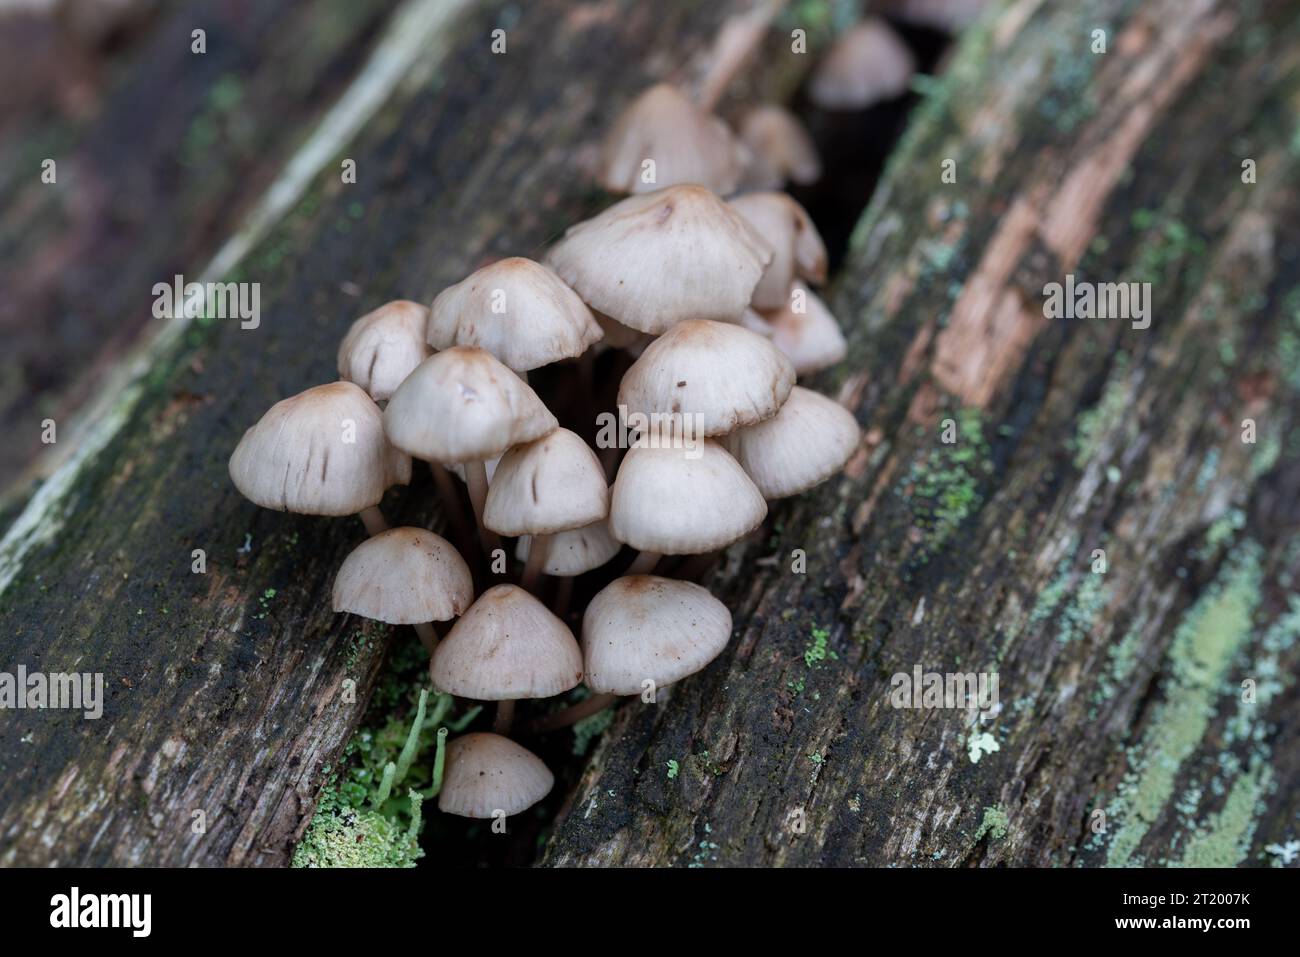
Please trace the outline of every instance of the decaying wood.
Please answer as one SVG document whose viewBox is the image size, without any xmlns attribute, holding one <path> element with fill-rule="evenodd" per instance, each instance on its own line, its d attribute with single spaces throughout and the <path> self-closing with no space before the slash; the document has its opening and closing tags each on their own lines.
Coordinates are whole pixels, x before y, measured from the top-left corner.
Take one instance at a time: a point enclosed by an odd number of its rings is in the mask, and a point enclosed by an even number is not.
<svg viewBox="0 0 1300 957">
<path fill-rule="evenodd" d="M 868 441 L 846 476 L 773 511 L 771 536 L 731 550 L 709 584 L 735 610 L 735 639 L 723 659 L 650 705 L 627 705 L 576 790 L 545 856 L 550 865 L 998 865 L 1264 864 L 1267 844 L 1294 839 L 1300 757 L 1296 742 L 1300 459 L 1297 408 L 1300 312 L 1295 105 L 1300 97 L 1300 12 L 1295 5 L 1161 0 L 1051 4 L 1020 0 L 970 34 L 893 159 L 829 301 L 851 335 L 851 357 L 828 383 L 861 415 Z M 1150 328 L 1121 319 L 1045 319 L 1044 287 L 1071 272 L 1080 280 L 1151 282 Z M 893 708 L 891 678 L 923 671 L 998 674 L 1000 710 L 973 723 L 963 710 Z M 1106 30 L 1107 53 L 1092 53 L 1093 29 Z M 956 160 L 956 183 L 940 181 L 944 159 Z M 807 553 L 806 573 L 791 570 L 795 550 Z M 1242 181 L 1247 158 L 1258 178 Z"/>
<path fill-rule="evenodd" d="M 577 5 L 553 0 L 512 7 L 506 55 L 490 51 L 497 13 L 473 4 L 420 50 L 391 98 L 311 181 L 307 193 L 228 278 L 261 283 L 261 325 L 250 331 L 227 319 L 196 324 L 160 340 L 142 356 L 146 373 L 108 406 L 93 441 L 74 454 L 33 499 L 0 546 L 0 624 L 6 668 L 104 673 L 109 692 L 102 720 L 89 721 L 65 711 L 0 712 L 0 864 L 285 864 L 324 778 L 361 714 L 391 633 L 329 611 L 333 571 L 363 534 L 359 521 L 306 518 L 262 511 L 243 501 L 229 483 L 225 463 L 239 436 L 274 400 L 335 376 L 333 349 L 352 319 L 390 298 L 426 300 L 490 256 L 531 253 L 605 201 L 575 169 L 576 159 L 608 124 L 617 109 L 651 80 L 689 68 L 724 16 L 744 4 L 606 2 Z M 384 503 L 390 520 L 439 526 L 428 476 Z M 408 0 L 427 26 L 458 4 Z M 339 163 L 356 160 L 357 183 L 340 183 Z M 206 552 L 207 572 L 193 574 L 194 548 Z M 357 682 L 355 704 L 344 694 L 347 679 Z"/>
</svg>

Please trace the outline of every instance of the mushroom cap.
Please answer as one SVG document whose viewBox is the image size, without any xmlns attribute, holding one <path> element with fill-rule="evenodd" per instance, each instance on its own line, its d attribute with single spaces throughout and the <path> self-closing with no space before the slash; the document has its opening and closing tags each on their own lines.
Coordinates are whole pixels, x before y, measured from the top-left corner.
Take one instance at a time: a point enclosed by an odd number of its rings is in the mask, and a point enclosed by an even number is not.
<svg viewBox="0 0 1300 957">
<path fill-rule="evenodd" d="M 373 400 L 357 384 L 342 381 L 314 387 L 276 403 L 241 438 L 229 460 L 229 475 L 242 495 L 262 507 L 305 514 L 338 516 L 354 514 L 380 502 L 388 486 L 410 482 L 411 460 L 392 446 L 384 435 L 382 414 Z"/>
<path fill-rule="evenodd" d="M 527 591 L 514 585 L 504 584 L 487 589 L 459 619 L 435 650 L 429 666 L 433 684 L 442 692 L 478 700 L 504 700 L 551 697 L 574 688 L 582 679 L 582 661 L 579 647 L 568 627 Z"/>
<path fill-rule="evenodd" d="M 586 526 L 604 519 L 608 515 L 609 494 L 604 471 L 596 455 L 581 437 L 566 429 L 558 428 L 541 438 L 514 446 L 500 460 L 488 490 L 483 517 L 485 527 L 505 536 L 545 534 Z"/>
<path fill-rule="evenodd" d="M 811 219 L 800 204 L 784 193 L 769 191 L 759 191 L 736 197 L 728 202 L 774 250 L 774 255 L 753 292 L 752 301 L 755 307 L 762 309 L 778 308 L 787 301 L 793 281 L 798 277 L 818 283 L 826 281 L 827 253 L 824 243 Z"/>
<path fill-rule="evenodd" d="M 515 257 L 503 259 L 479 269 L 460 282 L 443 290 L 433 301 L 427 324 L 427 342 L 438 350 L 456 346 L 476 346 L 487 350 L 511 369 L 521 372 L 580 355 L 603 335 L 600 328 L 582 299 L 550 270 L 529 259 Z"/>
<path fill-rule="evenodd" d="M 339 374 L 342 379 L 356 383 L 377 402 L 387 400 L 401 383 L 431 352 L 423 340 L 430 309 L 411 301 L 397 300 L 385 304 L 356 320 L 340 344 L 337 357 Z"/>
<path fill-rule="evenodd" d="M 796 281 L 792 286 L 791 297 L 783 307 L 761 315 L 771 329 L 771 342 L 790 359 L 798 376 L 810 375 L 834 365 L 844 359 L 847 354 L 847 343 L 838 323 L 823 301 L 804 285 Z M 795 311 L 796 300 L 802 304 L 802 311 Z"/>
<path fill-rule="evenodd" d="M 746 171 L 745 181 L 757 189 L 780 189 L 788 180 L 801 185 L 811 184 L 821 177 L 821 162 L 812 138 L 800 120 L 788 110 L 773 104 L 764 104 L 748 110 L 739 123 L 739 135 L 752 154 L 750 168 Z"/>
<path fill-rule="evenodd" d="M 720 435 L 773 416 L 795 383 L 795 371 L 791 363 L 767 338 L 740 325 L 703 320 L 687 320 L 678 324 L 651 343 L 621 379 L 617 402 L 631 413 L 676 413 L 701 416 L 704 435 Z"/>
<path fill-rule="evenodd" d="M 903 95 L 916 68 L 914 58 L 908 47 L 884 20 L 874 17 L 867 17 L 839 37 L 816 67 L 809 89 L 810 98 L 815 105 L 825 110 L 852 110 L 863 109 L 877 102 Z"/>
<path fill-rule="evenodd" d="M 507 738 L 493 733 L 479 732 L 460 736 L 450 741 L 446 747 L 444 777 L 438 800 L 438 810 L 463 817 L 489 819 L 501 811 L 507 816 L 518 814 L 540 801 L 550 792 L 554 782 L 553 774 L 536 755 Z"/>
<path fill-rule="evenodd" d="M 582 642 L 586 675 L 585 683 L 592 691 L 622 695 L 640 694 L 647 678 L 660 688 L 705 668 L 725 647 L 731 635 L 732 617 L 726 606 L 701 585 L 649 575 L 633 575 L 616 579 L 592 598 L 583 617 Z"/>
<path fill-rule="evenodd" d="M 726 436 L 723 441 L 766 499 L 776 499 L 800 493 L 820 483 L 840 470 L 859 446 L 860 430 L 854 416 L 837 402 L 812 390 L 797 386 L 775 417 Z"/>
<path fill-rule="evenodd" d="M 516 443 L 531 441 L 556 428 L 557 421 L 527 383 L 483 348 L 458 346 L 436 353 L 420 364 L 393 394 L 382 418 L 391 443 L 403 450 L 422 459 L 446 464 L 481 461 L 497 456 Z"/>
<path fill-rule="evenodd" d="M 422 528 L 399 527 L 387 530 L 364 541 L 347 556 L 336 575 L 332 595 L 333 610 L 337 612 L 348 612 L 392 624 L 415 624 L 434 621 L 446 621 L 463 613 L 473 601 L 473 584 L 469 568 L 455 548 L 443 538 Z"/>
<path fill-rule="evenodd" d="M 547 263 L 594 309 L 635 330 L 658 335 L 688 317 L 737 322 L 773 253 L 771 249 L 737 212 L 702 186 L 676 186 L 626 198 L 589 220 L 573 225 L 547 255 Z"/>
<path fill-rule="evenodd" d="M 701 108 L 674 86 L 661 82 L 644 91 L 621 113 L 602 144 L 600 163 L 600 181 L 605 188 L 614 193 L 643 193 L 678 184 L 699 184 L 723 195 L 735 190 L 745 167 L 747 152 L 721 120 Z M 648 159 L 654 162 L 654 182 L 643 182 L 643 165 Z"/>
<path fill-rule="evenodd" d="M 545 573 L 553 576 L 570 577 L 579 575 L 603 565 L 617 554 L 622 546 L 610 533 L 606 519 L 585 526 L 561 531 L 551 535 L 544 565 Z M 516 545 L 516 558 L 520 561 L 526 561 L 531 549 L 531 537 L 520 537 Z"/>
<path fill-rule="evenodd" d="M 642 550 L 668 554 L 692 554 L 715 550 L 742 538 L 761 523 L 767 512 L 765 499 L 737 462 L 715 440 L 703 439 L 693 450 L 641 444 L 628 449 L 613 486 L 610 514 L 610 531 L 617 540 Z"/>
</svg>

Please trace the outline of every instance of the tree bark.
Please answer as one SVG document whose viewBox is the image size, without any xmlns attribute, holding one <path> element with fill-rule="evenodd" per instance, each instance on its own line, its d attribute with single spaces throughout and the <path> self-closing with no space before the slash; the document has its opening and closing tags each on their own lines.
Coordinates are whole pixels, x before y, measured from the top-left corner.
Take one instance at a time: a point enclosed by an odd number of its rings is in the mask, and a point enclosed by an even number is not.
<svg viewBox="0 0 1300 957">
<path fill-rule="evenodd" d="M 1300 89 L 1300 15 L 1295 4 L 1239 4 L 1226 0 L 1046 3 L 1018 0 L 971 31 L 894 156 L 829 300 L 851 337 L 850 359 L 825 380 L 858 413 L 867 441 L 842 478 L 772 510 L 771 537 L 733 548 L 708 584 L 734 610 L 736 635 L 722 659 L 649 705 L 626 705 L 584 775 L 544 857 L 550 865 L 1258 865 L 1271 860 L 1263 847 L 1294 837 L 1300 763 L 1296 722 L 1300 490 L 1298 216 L 1294 104 Z M 893 707 L 894 675 L 922 672 L 997 674 L 1001 709 L 972 725 L 961 709 Z M 1045 317 L 1045 285 L 1084 280 L 1151 282 L 1150 328 L 1117 319 Z M 956 183 L 941 180 L 945 160 L 955 160 Z M 1104 30 L 1106 53 L 1092 53 L 1096 29 Z"/>
</svg>

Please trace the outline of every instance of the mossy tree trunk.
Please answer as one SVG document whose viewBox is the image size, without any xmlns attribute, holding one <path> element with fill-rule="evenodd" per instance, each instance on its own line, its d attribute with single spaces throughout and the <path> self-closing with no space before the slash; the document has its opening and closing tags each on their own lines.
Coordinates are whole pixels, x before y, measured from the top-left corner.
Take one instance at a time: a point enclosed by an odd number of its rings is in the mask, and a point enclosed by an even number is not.
<svg viewBox="0 0 1300 957">
<path fill-rule="evenodd" d="M 1300 430 L 1296 403 L 1300 380 L 1300 127 L 1300 10 L 1293 4 L 1158 0 L 1050 4 L 1021 0 L 969 35 L 894 156 L 829 301 L 851 334 L 851 357 L 828 383 L 859 413 L 868 441 L 846 476 L 775 510 L 772 537 L 732 549 L 709 584 L 735 610 L 735 639 L 722 659 L 651 706 L 628 705 L 587 770 L 544 858 L 551 865 L 1001 865 L 1261 864 L 1268 844 L 1294 838 L 1300 766 L 1295 687 L 1300 631 Z M 1045 319 L 1044 287 L 1069 275 L 1086 282 L 1150 282 L 1150 328 L 1121 319 Z M 972 724 L 963 710 L 893 708 L 892 677 L 923 672 L 998 674 L 1000 710 Z M 807 553 L 806 573 L 791 571 L 794 551 Z M 1106 53 L 1093 53 L 1094 30 L 1104 30 Z M 955 160 L 956 183 L 942 181 L 945 161 Z"/>
</svg>

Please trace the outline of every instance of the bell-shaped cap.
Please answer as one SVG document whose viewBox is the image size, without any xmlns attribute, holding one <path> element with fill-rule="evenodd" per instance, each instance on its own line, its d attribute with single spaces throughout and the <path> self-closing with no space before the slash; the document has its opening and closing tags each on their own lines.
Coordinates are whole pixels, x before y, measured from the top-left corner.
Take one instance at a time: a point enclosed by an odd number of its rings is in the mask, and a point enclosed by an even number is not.
<svg viewBox="0 0 1300 957">
<path fill-rule="evenodd" d="M 706 188 L 680 185 L 626 198 L 591 219 L 572 226 L 547 256 L 547 263 L 594 309 L 631 328 L 657 336 L 684 319 L 699 318 L 738 322 L 773 252 L 740 215 Z"/>
<path fill-rule="evenodd" d="M 491 819 L 503 813 L 507 816 L 518 814 L 542 800 L 550 791 L 554 782 L 553 775 L 537 756 L 508 738 L 493 733 L 479 732 L 463 735 L 452 740 L 447 745 L 442 786 L 438 799 L 438 807 L 442 812 L 470 818 Z"/>
<path fill-rule="evenodd" d="M 744 169 L 748 153 L 722 121 L 699 107 L 671 84 L 660 83 L 644 91 L 621 114 L 604 140 L 600 162 L 600 181 L 607 190 L 617 193 L 642 193 L 680 184 L 698 184 L 723 195 L 734 191 Z"/>
<path fill-rule="evenodd" d="M 506 700 L 549 697 L 568 691 L 582 680 L 581 652 L 569 628 L 527 591 L 512 584 L 492 586 L 463 614 L 435 650 L 430 663 L 430 676 L 438 691 L 478 700 Z"/>
<path fill-rule="evenodd" d="M 810 84 L 809 95 L 814 105 L 827 110 L 854 110 L 863 109 L 878 102 L 900 96 L 905 92 L 916 69 L 915 61 L 908 47 L 883 19 L 868 17 L 839 37 L 816 67 Z"/>
<path fill-rule="evenodd" d="M 376 402 L 387 400 L 401 383 L 430 353 L 424 338 L 429 308 L 410 301 L 398 300 L 386 304 L 355 320 L 340 345 L 337 357 L 339 376 L 362 387 Z"/>
<path fill-rule="evenodd" d="M 553 533 L 550 537 L 544 565 L 545 573 L 552 576 L 573 577 L 602 566 L 617 554 L 622 546 L 610 533 L 606 519 L 585 526 Z M 516 559 L 525 563 L 532 547 L 532 537 L 520 537 L 516 546 Z"/>
<path fill-rule="evenodd" d="M 830 367 L 844 359 L 847 354 L 847 343 L 838 323 L 822 300 L 800 282 L 794 282 L 790 297 L 783 307 L 761 315 L 769 328 L 772 343 L 790 359 L 797 375 L 806 376 Z"/>
<path fill-rule="evenodd" d="M 751 153 L 752 158 L 744 178 L 745 184 L 754 189 L 780 189 L 787 181 L 802 185 L 810 184 L 821 177 L 821 162 L 811 136 L 797 117 L 782 107 L 772 104 L 765 104 L 749 109 L 739 123 L 739 135 Z"/>
<path fill-rule="evenodd" d="M 731 200 L 730 204 L 774 250 L 774 255 L 753 293 L 753 305 L 760 309 L 777 309 L 787 301 L 793 281 L 798 277 L 818 283 L 826 281 L 827 253 L 824 243 L 811 219 L 801 205 L 783 192 L 760 191 L 742 195 Z"/>
<path fill-rule="evenodd" d="M 384 435 L 382 414 L 373 400 L 357 384 L 341 381 L 311 388 L 275 404 L 242 436 L 229 461 L 229 474 L 242 495 L 262 507 L 305 514 L 338 516 L 354 514 L 379 503 L 388 487 L 410 482 L 411 460 L 392 446 Z"/>
<path fill-rule="evenodd" d="M 603 519 L 608 515 L 609 494 L 603 469 L 596 455 L 581 437 L 566 429 L 558 428 L 539 439 L 513 447 L 501 458 L 489 487 L 483 517 L 485 526 L 498 534 L 508 536 L 547 534 L 588 525 Z"/>
<path fill-rule="evenodd" d="M 765 337 L 740 325 L 701 320 L 682 321 L 652 343 L 622 377 L 617 400 L 629 414 L 679 413 L 687 418 L 683 426 L 698 420 L 705 435 L 720 435 L 773 416 L 785 400 L 795 382 L 795 371 L 789 360 Z"/>
<path fill-rule="evenodd" d="M 854 453 L 860 441 L 860 430 L 853 415 L 835 401 L 812 390 L 797 386 L 775 417 L 726 436 L 723 441 L 766 499 L 776 499 L 797 494 L 819 484 L 840 470 Z"/>
<path fill-rule="evenodd" d="M 501 454 L 512 445 L 533 440 L 555 429 L 558 423 L 532 389 L 521 378 L 484 349 L 461 346 L 438 352 L 420 364 L 394 393 L 384 413 L 384 426 L 393 445 L 421 459 L 446 464 L 482 461 Z"/>
<path fill-rule="evenodd" d="M 577 357 L 602 337 L 601 329 L 580 297 L 550 270 L 528 258 L 512 257 L 487 265 L 456 284 L 442 291 L 433 301 L 427 326 L 427 342 L 439 351 L 454 346 L 474 346 L 484 348 L 515 372 L 525 372 L 563 359 Z"/>
<path fill-rule="evenodd" d="M 694 554 L 716 550 L 742 538 L 761 523 L 767 512 L 765 499 L 737 462 L 713 439 L 698 440 L 693 448 L 657 446 L 650 443 L 632 446 L 621 463 L 612 492 L 609 529 L 616 539 L 637 549 L 664 554 Z"/>
<path fill-rule="evenodd" d="M 422 528 L 398 527 L 383 532 L 364 541 L 347 556 L 336 575 L 332 596 L 333 609 L 392 624 L 411 624 L 449 620 L 463 613 L 473 601 L 473 584 L 469 568 L 455 548 L 443 538 Z"/>
<path fill-rule="evenodd" d="M 635 575 L 618 578 L 592 598 L 584 615 L 582 633 L 586 685 L 594 692 L 628 695 L 641 694 L 648 679 L 659 689 L 702 669 L 723 651 L 731 635 L 732 617 L 726 606 L 698 584 L 648 575 Z"/>
</svg>

